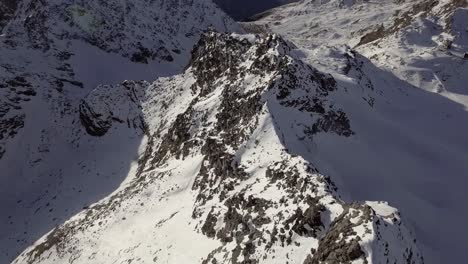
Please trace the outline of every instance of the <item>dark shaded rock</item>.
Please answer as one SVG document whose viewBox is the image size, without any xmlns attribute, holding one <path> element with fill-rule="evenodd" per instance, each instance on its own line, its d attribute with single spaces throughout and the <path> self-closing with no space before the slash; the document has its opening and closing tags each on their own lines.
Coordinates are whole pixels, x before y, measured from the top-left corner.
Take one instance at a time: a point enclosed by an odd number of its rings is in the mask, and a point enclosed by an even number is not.
<svg viewBox="0 0 468 264">
<path fill-rule="evenodd" d="M 174 59 L 171 55 L 169 51 L 164 47 L 160 47 L 156 50 L 158 51 L 153 51 L 147 48 L 142 46 L 140 42 L 138 45 L 138 51 L 134 53 L 133 54 L 130 59 L 134 62 L 142 63 L 146 64 L 153 60 L 157 59 L 166 61 L 170 62 L 174 61 Z"/>
<path fill-rule="evenodd" d="M 325 211 L 325 207 L 319 203 L 318 199 L 314 199 L 308 196 L 310 207 L 303 212 L 300 208 L 297 208 L 296 213 L 284 223 L 289 224 L 293 224 L 291 230 L 297 233 L 298 235 L 308 237 L 317 237 L 317 232 L 323 228 L 324 228 L 324 224 L 322 223 L 321 216 L 321 212 Z"/>
<path fill-rule="evenodd" d="M 25 78 L 21 76 L 18 76 L 14 78 L 6 81 L 6 84 L 12 87 L 32 87 L 32 86 Z"/>
<path fill-rule="evenodd" d="M 350 122 L 346 115 L 343 111 L 339 110 L 340 111 L 330 111 L 325 114 L 313 125 L 311 130 L 307 130 L 305 134 L 310 133 L 313 135 L 322 132 L 328 133 L 329 132 L 333 132 L 339 135 L 348 137 L 354 134 L 350 126 Z"/>
<path fill-rule="evenodd" d="M 144 64 L 148 63 L 148 58 L 149 58 L 153 57 L 153 53 L 148 49 L 144 47 L 140 46 L 139 49 L 139 51 L 134 53 L 131 58 L 131 59 L 133 62 L 146 63 Z"/>
<path fill-rule="evenodd" d="M 208 215 L 201 229 L 203 234 L 207 236 L 208 237 L 215 237 L 216 233 L 216 231 L 214 228 L 216 224 L 218 218 L 213 213 L 213 209 Z"/>
<path fill-rule="evenodd" d="M 204 204 L 207 200 L 211 200 L 215 194 L 217 195 L 221 201 L 225 200 L 227 192 L 233 190 L 235 185 L 236 185 L 242 180 L 248 177 L 247 173 L 234 161 L 234 156 L 228 153 L 225 145 L 215 139 L 210 137 L 206 141 L 201 150 L 205 157 L 199 172 L 195 179 L 192 189 L 200 191 L 197 197 L 197 202 Z"/>
<path fill-rule="evenodd" d="M 238 72 L 236 69 L 242 60 L 242 56 L 252 45 L 246 40 L 240 41 L 232 37 L 212 32 L 209 32 L 202 35 L 200 41 L 197 43 L 192 51 L 190 64 L 196 77 L 196 86 L 192 89 L 200 89 L 200 96 L 204 96 L 210 93 L 213 89 L 217 79 L 223 74 L 227 74 L 229 79 L 233 79 L 236 78 Z"/>
<path fill-rule="evenodd" d="M 112 125 L 112 120 L 110 120 L 108 116 L 104 117 L 100 114 L 94 112 L 94 110 L 90 107 L 86 101 L 82 100 L 79 107 L 79 114 L 81 123 L 89 134 L 93 136 L 104 136 L 111 127 Z"/>
<path fill-rule="evenodd" d="M 219 132 L 224 132 L 224 142 L 229 145 L 235 147 L 239 146 L 243 142 L 245 141 L 252 132 L 258 121 L 256 116 L 262 107 L 261 93 L 257 91 L 253 91 L 245 94 L 241 94 L 232 89 L 225 89 L 222 96 L 222 101 L 219 113 L 217 114 L 218 122 L 216 128 Z M 247 124 L 251 122 L 254 123 L 250 126 Z"/>
<path fill-rule="evenodd" d="M 177 158 L 183 158 L 187 156 L 192 146 L 196 145 L 196 141 L 188 141 L 191 137 L 190 129 L 192 125 L 193 115 L 194 113 L 191 105 L 187 110 L 183 113 L 178 115 L 176 119 L 169 129 L 167 133 L 163 137 L 160 145 L 151 162 L 152 166 L 159 164 L 170 154 L 174 155 Z"/>
<path fill-rule="evenodd" d="M 308 256 L 304 262 L 304 264 L 349 263 L 360 258 L 364 258 L 365 254 L 359 244 L 360 237 L 354 238 L 347 242 L 347 238 L 356 235 L 352 228 L 362 223 L 372 221 L 371 214 L 372 216 L 372 209 L 368 206 L 364 206 L 353 204 L 345 207 L 345 211 L 338 217 L 334 220 L 324 237 L 320 239 L 318 248 L 314 254 Z M 356 224 L 349 220 L 356 217 L 357 211 L 362 214 L 359 220 Z M 356 210 L 351 213 L 350 209 Z"/>
<path fill-rule="evenodd" d="M 417 1 L 412 7 L 409 11 L 402 13 L 397 13 L 393 23 L 390 27 L 386 28 L 382 25 L 370 32 L 361 37 L 360 42 L 356 45 L 359 46 L 364 45 L 374 41 L 379 40 L 388 36 L 410 25 L 414 18 L 419 14 L 423 17 L 425 17 L 431 12 L 433 8 L 439 4 L 439 0 L 429 0 L 425 1 Z"/>
<path fill-rule="evenodd" d="M 315 188 L 315 184 L 312 181 L 311 177 L 307 177 L 299 172 L 297 168 L 288 164 L 288 163 L 284 161 L 282 162 L 278 162 L 268 167 L 266 171 L 266 176 L 272 184 L 274 184 L 279 188 L 283 189 L 288 192 L 292 194 L 297 194 L 308 190 L 312 190 Z M 317 172 L 315 169 L 308 167 L 309 173 L 313 173 Z"/>
<path fill-rule="evenodd" d="M 9 138 L 14 137 L 19 131 L 19 130 L 23 128 L 25 124 L 25 119 L 26 117 L 23 113 L 22 115 L 18 115 L 8 118 L 0 118 L 0 141 Z M 0 145 L 0 159 L 1 159 L 5 152 L 5 148 L 1 143 Z"/>
<path fill-rule="evenodd" d="M 19 2 L 21 1 L 17 0 L 1 0 L 0 3 L 0 32 L 1 32 L 6 24 L 12 19 L 17 7 Z"/>
</svg>

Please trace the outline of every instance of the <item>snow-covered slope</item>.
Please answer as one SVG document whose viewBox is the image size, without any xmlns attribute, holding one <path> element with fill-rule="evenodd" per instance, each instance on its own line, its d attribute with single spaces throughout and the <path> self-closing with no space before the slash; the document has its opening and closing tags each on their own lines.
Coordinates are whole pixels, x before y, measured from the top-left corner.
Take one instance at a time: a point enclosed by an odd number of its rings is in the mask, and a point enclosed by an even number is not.
<svg viewBox="0 0 468 264">
<path fill-rule="evenodd" d="M 249 29 L 257 32 L 274 31 L 299 45 L 298 56 L 323 71 L 330 73 L 351 92 L 363 91 L 362 98 L 373 107 L 357 106 L 348 96 L 338 99 L 344 105 L 353 104 L 345 110 L 354 128 L 355 136 L 342 140 L 338 140 L 325 136 L 318 139 L 314 149 L 315 165 L 321 172 L 332 175 L 338 186 L 349 192 L 349 197 L 353 199 L 383 199 L 398 207 L 409 220 L 409 227 L 415 231 L 427 263 L 461 263 L 465 261 L 465 248 L 468 243 L 468 230 L 463 220 L 468 216 L 468 207 L 464 204 L 468 199 L 467 187 L 468 155 L 468 90 L 467 86 L 468 62 L 466 54 L 468 50 L 468 2 L 463 0 L 420 1 L 372 1 L 306 0 L 270 11 L 262 15 L 258 21 L 244 25 Z M 361 90 L 361 86 L 368 86 L 369 90 Z"/>
<path fill-rule="evenodd" d="M 4 28 L 0 40 L 0 198 L 0 263 L 7 263 L 44 234 L 74 215 L 90 204 L 100 200 L 116 189 L 136 164 L 144 136 L 137 122 L 129 115 L 121 119 L 113 118 L 112 122 L 126 124 L 122 128 L 108 131 L 106 138 L 92 137 L 81 123 L 86 124 L 86 104 L 81 100 L 100 84 L 116 84 L 128 79 L 140 79 L 153 80 L 158 77 L 171 75 L 181 72 L 187 64 L 192 46 L 197 42 L 201 32 L 211 27 L 221 31 L 237 31 L 237 25 L 211 2 L 199 0 L 193 1 L 124 1 L 118 0 L 92 1 L 24 0 L 19 2 L 17 13 Z M 132 102 L 119 102 L 123 108 Z"/>
<path fill-rule="evenodd" d="M 53 230 L 19 256 L 14 263 L 153 263 L 424 263 L 413 238 L 405 227 L 397 211 L 383 202 L 344 202 L 330 178 L 319 173 L 313 163 L 313 149 L 317 139 L 323 134 L 338 140 L 355 136 L 354 128 L 336 97 L 350 93 L 330 75 L 318 71 L 295 57 L 295 46 L 272 34 L 263 38 L 213 33 L 204 35 L 193 51 L 190 66 L 183 74 L 159 79 L 153 83 L 128 81 L 114 86 L 100 86 L 82 101 L 81 113 L 92 131 L 98 131 L 102 138 L 112 137 L 112 128 L 119 130 L 128 125 L 114 120 L 137 120 L 135 128 L 145 132 L 147 144 L 124 184 L 110 196 L 95 204 Z M 363 102 L 359 96 L 354 96 L 358 103 Z"/>
</svg>

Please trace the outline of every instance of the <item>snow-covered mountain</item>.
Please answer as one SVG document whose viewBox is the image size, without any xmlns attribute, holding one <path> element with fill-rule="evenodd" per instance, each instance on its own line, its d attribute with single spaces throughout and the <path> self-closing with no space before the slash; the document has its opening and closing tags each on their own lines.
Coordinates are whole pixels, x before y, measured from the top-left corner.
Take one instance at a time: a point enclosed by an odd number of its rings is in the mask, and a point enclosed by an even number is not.
<svg viewBox="0 0 468 264">
<path fill-rule="evenodd" d="M 339 198 L 338 192 L 330 178 L 319 173 L 314 166 L 311 149 L 318 134 L 327 134 L 337 138 L 353 136 L 354 132 L 345 112 L 335 101 L 335 97 L 346 92 L 331 75 L 324 74 L 293 56 L 295 47 L 273 34 L 263 38 L 215 33 L 206 33 L 194 49 L 189 67 L 183 74 L 159 79 L 153 83 L 128 81 L 119 85 L 99 87 L 83 100 L 81 114 L 92 133 L 108 138 L 128 125 L 114 120 L 142 120 L 135 129 L 145 132 L 146 147 L 127 181 L 114 193 L 53 230 L 23 253 L 14 263 L 61 263 L 72 260 L 76 263 L 109 263 L 120 262 L 151 263 L 334 263 L 343 262 L 366 263 L 423 263 L 422 258 L 412 236 L 402 223 L 396 210 L 382 202 L 348 203 Z"/>
<path fill-rule="evenodd" d="M 324 263 L 461 263 L 467 238 L 463 221 L 468 215 L 466 185 L 468 131 L 467 92 L 463 85 L 466 77 L 467 21 L 465 1 L 411 1 L 305 0 L 260 14 L 257 21 L 238 25 L 208 0 L 73 1 L 69 0 L 22 0 L 16 7 L 9 1 L 0 2 L 9 7 L 0 38 L 0 194 L 2 214 L 0 218 L 0 263 L 34 264 L 45 263 Z"/>
<path fill-rule="evenodd" d="M 62 223 L 86 206 L 103 198 L 116 189 L 128 174 L 132 164 L 138 159 L 138 150 L 143 137 L 142 132 L 131 129 L 121 129 L 111 137 L 95 138 L 89 135 L 81 124 L 87 121 L 79 115 L 87 107 L 80 101 L 101 84 L 116 84 L 128 79 L 136 80 L 143 79 L 149 80 L 182 72 L 189 60 L 191 48 L 198 40 L 200 33 L 211 27 L 219 31 L 236 31 L 239 27 L 212 3 L 207 1 L 108 1 L 26 0 L 18 2 L 16 15 L 8 19 L 9 23 L 3 29 L 0 38 L 0 196 L 1 203 L 0 226 L 0 263 L 8 263 L 28 246 L 54 227 Z M 138 125 L 137 120 L 117 120 L 113 122 L 128 122 L 129 126 Z M 3 6 L 9 6 L 12 1 L 0 1 Z"/>
<path fill-rule="evenodd" d="M 368 110 L 347 108 L 346 113 L 354 126 L 355 136 L 345 141 L 326 139 L 317 140 L 314 152 L 316 157 L 315 164 L 322 172 L 333 176 L 336 183 L 346 189 L 352 199 L 383 199 L 398 207 L 407 218 L 418 239 L 427 263 L 463 263 L 465 258 L 465 247 L 468 243 L 468 230 L 463 221 L 468 215 L 468 207 L 464 204 L 468 197 L 465 187 L 467 183 L 468 135 L 467 117 L 468 97 L 468 38 L 468 2 L 464 0 L 418 1 L 359 1 L 318 0 L 300 2 L 272 10 L 260 16 L 260 20 L 246 25 L 250 30 L 260 32 L 275 32 L 296 43 L 301 48 L 299 53 L 303 60 L 343 81 L 346 85 L 363 84 L 371 88 L 371 92 L 362 98 L 374 107 Z M 349 88 L 350 93 L 357 88 Z"/>
</svg>

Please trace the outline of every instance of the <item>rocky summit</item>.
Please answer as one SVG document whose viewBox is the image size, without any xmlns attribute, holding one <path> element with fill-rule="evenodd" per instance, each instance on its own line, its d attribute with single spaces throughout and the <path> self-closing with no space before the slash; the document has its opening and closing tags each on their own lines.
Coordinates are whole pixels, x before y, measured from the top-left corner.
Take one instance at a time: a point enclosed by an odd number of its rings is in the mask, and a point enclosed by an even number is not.
<svg viewBox="0 0 468 264">
<path fill-rule="evenodd" d="M 94 256 L 105 262 L 125 261 L 173 263 L 183 259 L 193 259 L 203 263 L 333 263 L 359 261 L 372 262 L 371 256 L 390 261 L 422 263 L 422 258 L 408 230 L 403 226 L 398 212 L 384 203 L 364 203 L 346 202 L 339 198 L 339 191 L 328 176 L 321 175 L 304 153 L 304 148 L 312 144 L 317 133 L 329 133 L 344 137 L 353 136 L 352 125 L 340 107 L 329 96 L 341 89 L 334 78 L 289 55 L 295 47 L 278 36 L 251 37 L 210 32 L 204 34 L 192 52 L 191 64 L 184 73 L 151 83 L 128 81 L 115 86 L 99 86 L 80 103 L 80 115 L 83 125 L 91 136 L 105 136 L 113 128 L 134 129 L 146 136 L 148 143 L 137 165 L 135 176 L 126 186 L 55 229 L 20 256 L 15 263 L 59 263 L 70 258 L 75 263 L 86 263 Z M 130 245 L 121 241 L 109 244 L 107 239 L 114 236 L 122 237 L 124 241 L 138 238 L 138 243 Z M 386 241 L 401 240 L 402 244 L 392 246 Z M 195 242 L 198 250 L 192 250 Z"/>
<path fill-rule="evenodd" d="M 242 23 L 235 22 L 214 3 L 204 0 L 169 0 L 113 1 L 24 0 L 0 2 L 0 178 L 0 263 L 30 264 L 101 263 L 302 264 L 375 263 L 417 264 L 460 263 L 465 240 L 463 217 L 468 215 L 465 209 L 468 133 L 468 93 L 465 88 L 468 21 L 467 4 L 462 1 L 371 1 L 315 0 L 300 1 L 263 12 Z"/>
</svg>

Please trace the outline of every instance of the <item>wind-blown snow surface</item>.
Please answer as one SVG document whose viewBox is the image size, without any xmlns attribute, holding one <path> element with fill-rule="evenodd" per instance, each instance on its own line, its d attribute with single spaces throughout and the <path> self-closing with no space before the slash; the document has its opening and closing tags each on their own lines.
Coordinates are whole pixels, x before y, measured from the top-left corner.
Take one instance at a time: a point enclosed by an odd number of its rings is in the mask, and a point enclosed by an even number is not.
<svg viewBox="0 0 468 264">
<path fill-rule="evenodd" d="M 84 99 L 80 107 L 88 132 L 111 138 L 113 129 L 122 127 L 116 120 L 132 120 L 147 136 L 146 148 L 126 181 L 113 194 L 83 211 L 39 240 L 16 259 L 14 263 L 152 263 L 389 263 L 424 263 L 414 239 L 403 223 L 398 212 L 384 202 L 348 203 L 339 198 L 339 192 L 329 178 L 319 173 L 312 162 L 315 140 L 325 134 L 337 140 L 355 135 L 345 111 L 335 98 L 351 94 L 330 75 L 323 73 L 293 57 L 295 47 L 274 35 L 258 38 L 207 32 L 194 49 L 190 66 L 183 74 L 159 79 L 152 83 L 127 81 L 119 85 L 99 87 Z M 359 105 L 363 100 L 357 95 L 351 98 Z"/>
<path fill-rule="evenodd" d="M 0 38 L 0 198 L 0 263 L 7 263 L 44 234 L 82 210 L 87 206 L 104 198 L 116 189 L 126 177 L 134 171 L 146 139 L 138 119 L 111 119 L 116 123 L 122 123 L 121 127 L 110 130 L 105 137 L 99 138 L 89 135 L 83 125 L 87 119 L 79 112 L 86 112 L 82 100 L 99 84 L 116 84 L 128 79 L 142 79 L 153 80 L 160 76 L 173 75 L 182 71 L 189 59 L 189 53 L 202 31 L 212 27 L 220 31 L 234 31 L 238 29 L 234 22 L 209 1 L 80 1 L 54 0 L 50 1 L 26 0 L 21 2 L 15 15 L 3 29 Z M 131 102 L 121 102 L 122 108 L 131 106 Z"/>
<path fill-rule="evenodd" d="M 348 96 L 335 99 L 343 105 L 355 133 L 353 137 L 337 139 L 327 134 L 318 135 L 313 149 L 314 163 L 321 172 L 332 175 L 338 186 L 347 191 L 351 199 L 383 199 L 398 207 L 407 218 L 420 243 L 426 263 L 463 263 L 466 259 L 466 246 L 468 242 L 468 229 L 465 223 L 468 213 L 466 187 L 468 183 L 468 88 L 467 84 L 468 72 L 468 3 L 464 1 L 341 1 L 304 1 L 273 10 L 256 22 L 245 26 L 252 30 L 277 32 L 298 45 L 297 56 L 325 72 L 330 72 L 349 92 Z M 351 96 L 361 97 L 369 104 L 356 105 Z M 362 90 L 365 85 L 370 89 Z"/>
</svg>

